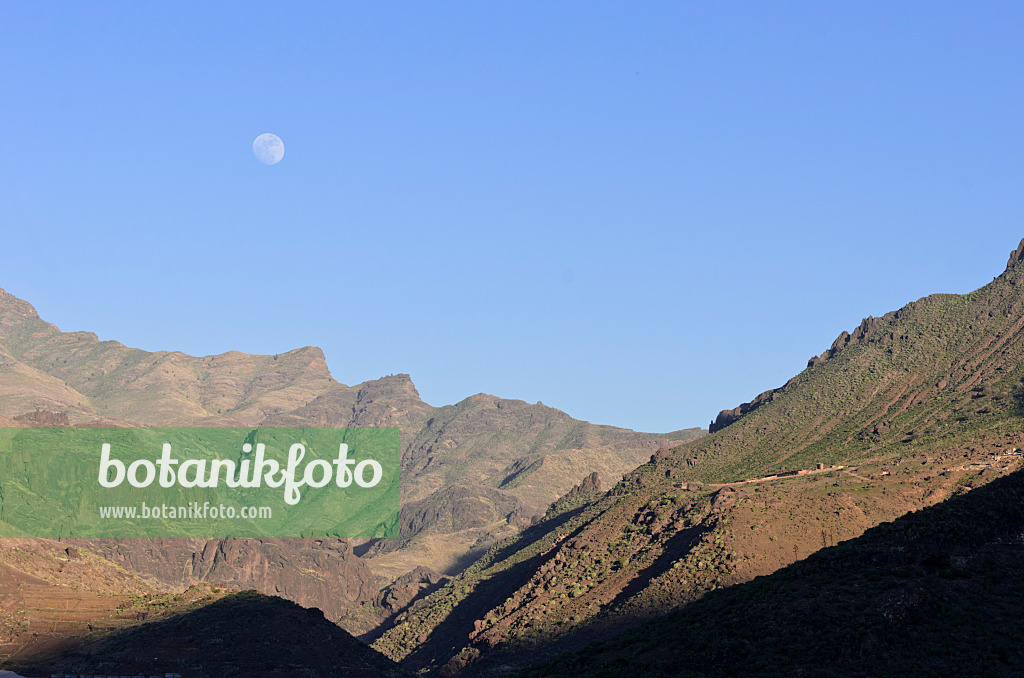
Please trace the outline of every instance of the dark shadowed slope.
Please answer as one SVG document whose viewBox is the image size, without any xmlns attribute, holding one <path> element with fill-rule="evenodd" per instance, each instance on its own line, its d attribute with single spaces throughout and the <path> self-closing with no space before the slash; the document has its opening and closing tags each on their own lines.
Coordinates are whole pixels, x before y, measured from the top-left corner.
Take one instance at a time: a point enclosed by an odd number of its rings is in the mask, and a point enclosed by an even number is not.
<svg viewBox="0 0 1024 678">
<path fill-rule="evenodd" d="M 1024 472 L 1017 472 L 976 490 L 869 530 L 861 537 L 821 551 L 774 574 L 710 594 L 699 601 L 611 642 L 597 644 L 526 672 L 527 676 L 622 676 L 625 672 L 646 676 L 915 676 L 965 675 L 1024 676 Z"/>
<path fill-rule="evenodd" d="M 188 676 L 246 677 L 253 676 L 346 676 L 371 678 L 409 675 L 405 671 L 325 619 L 320 611 L 303 608 L 292 602 L 250 591 L 230 595 L 183 613 L 116 632 L 40 662 L 12 662 L 15 669 L 37 674 L 72 673 L 95 675 L 161 675 L 172 672 Z"/>
</svg>

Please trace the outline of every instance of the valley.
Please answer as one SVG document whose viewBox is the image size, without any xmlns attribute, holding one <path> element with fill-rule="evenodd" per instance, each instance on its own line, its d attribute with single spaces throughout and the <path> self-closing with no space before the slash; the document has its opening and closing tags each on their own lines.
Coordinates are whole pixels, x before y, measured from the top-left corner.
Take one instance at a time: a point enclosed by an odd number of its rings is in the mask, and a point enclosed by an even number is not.
<svg viewBox="0 0 1024 678">
<path fill-rule="evenodd" d="M 195 612 L 174 607 L 168 618 L 201 613 L 235 590 L 253 588 L 322 610 L 326 619 L 371 643 L 375 657 L 424 676 L 607 675 L 638 661 L 657 675 L 731 675 L 741 664 L 708 665 L 728 651 L 757 667 L 779 661 L 810 668 L 785 650 L 795 643 L 807 644 L 824 664 L 854 659 L 869 668 L 874 657 L 896 674 L 914 664 L 882 627 L 937 643 L 935 621 L 924 611 L 962 605 L 1002 626 L 1015 624 L 1014 610 L 993 600 L 987 577 L 1010 583 L 1018 563 L 1019 509 L 1004 502 L 1018 492 L 1024 459 L 1024 241 L 1000 276 L 971 294 L 928 296 L 842 334 L 784 385 L 718 416 L 710 436 L 694 430 L 652 435 L 587 424 L 547 407 L 481 395 L 438 409 L 422 403 L 407 376 L 397 375 L 351 388 L 323 379 L 317 357 L 307 349 L 286 358 L 279 374 L 262 373 L 268 357 L 230 358 L 232 372 L 264 375 L 245 397 L 230 396 L 214 416 L 189 387 L 182 397 L 195 403 L 193 424 L 238 423 L 259 411 L 266 425 L 388 425 L 402 428 L 403 474 L 401 540 L 71 540 L 70 546 L 118 571 L 144 595 L 201 597 Z M 95 422 L 122 411 L 95 385 L 79 400 L 50 383 L 51 399 L 19 414 L 20 396 L 0 403 L 7 419 Z M 9 301 L 0 319 L 13 372 L 51 355 L 42 345 L 70 342 L 64 333 L 43 328 L 22 303 Z M 84 634 L 38 592 L 16 601 L 6 626 L 13 640 L 45 628 Z M 134 638 L 137 605 L 103 607 L 87 596 L 73 604 L 114 637 Z M 755 653 L 740 609 L 767 606 L 749 622 L 781 616 L 792 632 L 765 627 L 764 637 L 782 633 L 766 653 Z M 78 337 L 80 363 L 107 365 L 108 374 L 123 374 L 123 350 Z M 708 615 L 720 615 L 721 635 L 692 647 L 662 638 L 667 632 L 704 637 Z M 830 644 L 809 640 L 809 610 L 823 610 L 836 640 Z M 197 359 L 174 357 L 191 376 L 216 373 L 219 357 Z M 1022 663 L 1009 635 L 994 652 L 1009 674 Z M 285 412 L 262 403 L 279 389 L 305 402 Z M 862 628 L 853 628 L 855 603 L 882 615 Z M 960 660 L 936 647 L 935 671 L 955 670 Z M 85 388 L 77 368 L 53 368 L 55 377 Z M 46 655 L 45 644 L 9 655 L 12 666 L 24 655 Z M 135 408 L 133 424 L 158 415 Z M 153 366 L 173 358 L 151 356 L 141 361 Z M 970 600 L 951 581 L 975 592 Z M 978 522 L 971 536 L 959 532 Z"/>
</svg>

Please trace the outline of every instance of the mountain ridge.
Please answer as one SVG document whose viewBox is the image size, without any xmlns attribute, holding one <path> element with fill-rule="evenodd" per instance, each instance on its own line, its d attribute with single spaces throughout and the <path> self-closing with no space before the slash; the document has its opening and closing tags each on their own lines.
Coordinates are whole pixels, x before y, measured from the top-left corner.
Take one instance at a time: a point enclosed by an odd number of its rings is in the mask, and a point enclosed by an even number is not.
<svg viewBox="0 0 1024 678">
<path fill-rule="evenodd" d="M 480 393 L 449 406 L 435 407 L 423 402 L 409 374 L 396 374 L 350 386 L 333 379 L 321 349 L 309 346 L 274 355 L 250 355 L 235 350 L 212 356 L 193 356 L 177 351 L 148 352 L 113 341 L 101 341 L 91 332 L 65 332 L 41 318 L 32 304 L 0 290 L 0 416 L 14 424 L 50 425 L 273 426 L 397 426 L 402 430 L 403 522 L 407 529 L 400 543 L 352 542 L 353 549 L 332 550 L 326 573 L 313 575 L 306 565 L 290 571 L 306 574 L 268 576 L 267 566 L 304 563 L 301 546 L 248 540 L 240 551 L 223 540 L 166 541 L 157 553 L 150 542 L 90 540 L 82 544 L 168 586 L 209 582 L 244 588 L 245 583 L 323 608 L 330 618 L 356 633 L 366 632 L 393 610 L 373 608 L 386 586 L 422 566 L 449 575 L 468 564 L 496 540 L 519 531 L 588 472 L 614 480 L 644 460 L 654 448 L 702 434 L 700 430 L 679 430 L 671 437 L 591 424 L 550 407 Z M 349 595 L 333 596 L 330 591 L 344 579 L 366 583 Z M 238 552 L 238 562 L 215 556 L 226 549 Z"/>
<path fill-rule="evenodd" d="M 964 295 L 930 295 L 877 318 L 867 318 L 852 332 L 842 332 L 830 349 L 768 397 L 706 437 L 658 451 L 604 494 L 586 501 L 556 505 L 540 523 L 494 547 L 482 560 L 415 604 L 374 645 L 411 669 L 434 675 L 490 675 L 524 666 L 516 657 L 580 649 L 592 640 L 612 637 L 631 626 L 702 598 L 706 593 L 769 574 L 876 525 L 973 490 L 1021 469 L 1024 455 L 1024 266 L 1013 256 L 1009 268 L 990 283 Z"/>
</svg>

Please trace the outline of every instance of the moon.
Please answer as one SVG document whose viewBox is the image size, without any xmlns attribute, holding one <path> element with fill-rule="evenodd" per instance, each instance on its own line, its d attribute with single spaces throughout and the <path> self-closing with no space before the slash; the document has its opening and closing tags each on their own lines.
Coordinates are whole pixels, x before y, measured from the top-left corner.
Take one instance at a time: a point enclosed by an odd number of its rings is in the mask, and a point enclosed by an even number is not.
<svg viewBox="0 0 1024 678">
<path fill-rule="evenodd" d="M 285 150 L 282 140 L 274 134 L 270 133 L 265 133 L 257 136 L 252 145 L 254 156 L 262 163 L 266 165 L 273 165 L 279 162 L 283 158 Z"/>
</svg>

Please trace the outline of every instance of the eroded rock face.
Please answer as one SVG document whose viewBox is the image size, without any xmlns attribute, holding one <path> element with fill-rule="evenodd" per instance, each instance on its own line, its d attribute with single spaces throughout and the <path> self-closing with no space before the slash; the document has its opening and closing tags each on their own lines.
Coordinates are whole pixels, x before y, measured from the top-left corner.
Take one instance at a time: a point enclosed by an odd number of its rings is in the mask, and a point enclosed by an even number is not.
<svg viewBox="0 0 1024 678">
<path fill-rule="evenodd" d="M 1022 239 L 1015 251 L 1011 251 L 1007 264 L 1007 270 L 1024 260 L 1024 239 Z"/>
<path fill-rule="evenodd" d="M 394 614 L 408 607 L 411 603 L 427 594 L 447 579 L 428 567 L 419 566 L 412 571 L 400 577 L 380 591 L 376 599 L 376 605 L 387 613 Z"/>
<path fill-rule="evenodd" d="M 138 539 L 71 540 L 135 572 L 167 584 L 183 586 L 202 582 L 236 588 L 253 588 L 263 593 L 281 596 L 323 610 L 328 619 L 336 621 L 355 605 L 372 602 L 377 592 L 370 569 L 354 554 L 347 540 L 332 539 Z"/>
<path fill-rule="evenodd" d="M 205 582 L 278 594 L 310 607 L 321 607 L 330 618 L 359 633 L 369 617 L 363 604 L 374 602 L 379 586 L 422 565 L 450 574 L 461 570 L 497 540 L 515 534 L 573 486 L 581 471 L 595 470 L 610 483 L 645 460 L 654 448 L 673 446 L 704 434 L 699 428 L 654 435 L 587 423 L 543 405 L 478 393 L 450 406 L 434 407 L 422 401 L 408 374 L 396 374 L 348 387 L 332 378 L 320 348 L 306 347 L 275 355 L 250 355 L 235 351 L 211 356 L 192 356 L 177 352 L 146 352 L 84 332 L 65 332 L 40 318 L 31 304 L 0 290 L 0 425 L 291 426 L 392 426 L 401 429 L 402 538 L 359 545 L 361 562 L 343 542 L 299 540 L 241 540 L 237 543 L 208 539 L 92 540 L 90 547 L 148 578 L 177 586 Z M 403 597 L 395 587 L 393 601 Z"/>
<path fill-rule="evenodd" d="M 14 421 L 23 426 L 60 427 L 70 425 L 70 419 L 67 413 L 50 411 L 37 409 L 37 410 L 14 417 Z"/>
<path fill-rule="evenodd" d="M 572 498 L 583 495 L 600 494 L 606 492 L 608 488 L 604 484 L 598 472 L 594 471 L 584 478 L 579 485 L 574 486 L 566 495 L 567 498 Z"/>
<path fill-rule="evenodd" d="M 760 394 L 750 402 L 742 404 L 734 409 L 721 411 L 716 418 L 709 426 L 709 432 L 712 433 L 725 427 L 733 423 L 745 415 L 755 410 L 765 403 L 770 402 L 776 392 L 782 389 L 773 389 Z"/>
<path fill-rule="evenodd" d="M 365 554 L 370 557 L 398 550 L 407 547 L 417 535 L 428 532 L 445 534 L 469 530 L 488 530 L 496 524 L 505 524 L 523 528 L 527 523 L 523 504 L 514 494 L 476 484 L 465 483 L 444 488 L 419 501 L 405 503 L 400 510 L 400 539 L 376 539 Z"/>
</svg>

